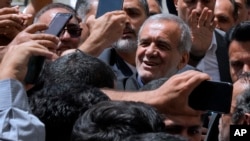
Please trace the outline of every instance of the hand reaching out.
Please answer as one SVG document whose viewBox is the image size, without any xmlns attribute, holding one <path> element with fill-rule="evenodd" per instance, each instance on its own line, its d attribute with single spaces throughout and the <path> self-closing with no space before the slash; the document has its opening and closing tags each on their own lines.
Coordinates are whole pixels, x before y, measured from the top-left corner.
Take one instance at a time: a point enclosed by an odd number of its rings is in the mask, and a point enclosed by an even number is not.
<svg viewBox="0 0 250 141">
<path fill-rule="evenodd" d="M 192 54 L 196 56 L 204 56 L 210 45 L 212 41 L 213 33 L 216 24 L 214 23 L 213 18 L 213 11 L 208 9 L 209 8 L 204 8 L 200 16 L 197 12 L 196 10 L 193 10 L 189 18 L 189 19 L 188 23 L 191 30 L 193 43 L 191 51 Z"/>
</svg>

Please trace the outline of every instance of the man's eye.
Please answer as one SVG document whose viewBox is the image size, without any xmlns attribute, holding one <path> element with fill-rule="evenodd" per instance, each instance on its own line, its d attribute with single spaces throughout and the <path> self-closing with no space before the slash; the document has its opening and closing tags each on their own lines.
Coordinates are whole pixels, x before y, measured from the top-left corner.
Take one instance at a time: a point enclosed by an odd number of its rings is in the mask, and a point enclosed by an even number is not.
<svg viewBox="0 0 250 141">
<path fill-rule="evenodd" d="M 166 132 L 172 134 L 180 134 L 182 132 L 182 128 L 178 126 L 167 126 L 166 128 Z"/>
<path fill-rule="evenodd" d="M 229 21 L 227 17 L 221 17 L 223 16 L 219 17 L 218 18 L 218 22 L 223 23 L 227 23 Z"/>
<path fill-rule="evenodd" d="M 139 17 L 137 16 L 141 15 L 141 13 L 135 10 L 129 10 L 127 11 L 126 11 L 128 16 L 131 17 Z"/>
<path fill-rule="evenodd" d="M 242 68 L 243 67 L 243 63 L 238 61 L 232 61 L 231 64 L 232 67 L 237 68 Z"/>
<path fill-rule="evenodd" d="M 200 134 L 201 136 L 201 128 L 190 128 L 192 129 L 188 129 L 188 134 L 192 136 L 197 135 L 199 135 Z"/>
<path fill-rule="evenodd" d="M 191 4 L 196 2 L 196 0 L 184 0 L 185 3 Z"/>
<path fill-rule="evenodd" d="M 146 47 L 150 45 L 150 42 L 146 41 L 142 41 L 144 42 L 139 42 L 139 45 L 143 47 Z"/>
</svg>

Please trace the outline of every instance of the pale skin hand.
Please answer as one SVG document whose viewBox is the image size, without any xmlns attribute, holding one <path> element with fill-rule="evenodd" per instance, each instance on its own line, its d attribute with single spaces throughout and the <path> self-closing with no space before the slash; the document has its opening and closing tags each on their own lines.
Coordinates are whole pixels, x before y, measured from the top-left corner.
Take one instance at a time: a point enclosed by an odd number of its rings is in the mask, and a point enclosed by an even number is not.
<svg viewBox="0 0 250 141">
<path fill-rule="evenodd" d="M 94 16 L 90 16 L 87 21 L 87 24 L 90 30 L 90 34 L 89 36 L 82 45 L 80 45 L 79 49 L 86 53 L 91 55 L 94 56 L 99 56 L 104 49 L 108 47 L 113 43 L 118 40 L 121 36 L 125 27 L 125 22 L 127 19 L 126 13 L 123 11 L 112 11 L 114 12 L 109 12 L 102 16 L 94 20 Z"/>
<path fill-rule="evenodd" d="M 42 45 L 47 47 L 52 50 L 50 51 L 56 51 L 53 49 L 57 48 L 57 45 L 59 41 L 59 38 L 53 35 L 42 33 L 36 33 L 38 32 L 46 30 L 49 27 L 45 24 L 36 23 L 29 26 L 17 35 L 9 45 L 17 45 L 21 43 L 27 42 L 28 41 L 33 40 Z"/>
<path fill-rule="evenodd" d="M 4 35 L 6 37 L 10 39 L 12 39 L 27 26 L 26 23 L 26 21 L 32 16 L 28 14 L 21 14 L 18 7 L 10 7 L 12 8 L 7 7 L 5 8 L 0 9 L 0 35 Z"/>
<path fill-rule="evenodd" d="M 196 10 L 193 10 L 189 18 L 188 24 L 192 32 L 192 38 L 193 42 L 192 46 L 191 53 L 196 56 L 204 56 L 210 45 L 212 41 L 213 34 L 216 24 L 213 20 L 213 11 L 208 9 L 209 8 L 204 8 L 200 16 L 198 17 Z"/>
<path fill-rule="evenodd" d="M 25 14 L 36 15 L 36 13 L 40 10 L 45 6 L 49 4 L 53 3 L 53 0 L 30 0 L 30 2 L 27 6 L 25 11 L 24 12 Z M 35 16 L 31 16 L 31 18 L 30 18 L 26 21 L 27 25 L 29 25 L 33 23 L 34 17 Z"/>
<path fill-rule="evenodd" d="M 44 46 L 34 41 L 30 41 L 17 45 L 9 46 L 9 48 L 7 52 L 5 54 L 1 63 L 0 68 L 0 80 L 7 79 L 15 79 L 21 81 L 22 83 L 27 72 L 27 66 L 29 58 L 34 55 L 35 56 L 44 56 L 49 59 L 51 59 L 52 58 L 54 54 L 51 52 Z"/>
<path fill-rule="evenodd" d="M 180 74 L 178 74 L 173 76 L 159 88 L 155 90 L 150 91 L 138 92 L 120 92 L 112 90 L 103 90 L 103 92 L 107 94 L 112 100 L 116 100 L 137 101 L 144 102 L 151 105 L 155 107 L 161 112 L 165 114 L 181 115 L 190 116 L 195 116 L 199 115 L 203 112 L 194 110 L 188 106 L 188 97 L 194 88 L 198 86 L 201 82 L 205 80 L 209 80 L 211 78 L 206 74 L 201 72 L 195 71 L 187 71 Z"/>
<path fill-rule="evenodd" d="M 17 35 L 8 46 L 1 46 L 0 49 L 0 63 L 1 61 L 3 56 L 8 49 L 9 46 L 16 45 L 29 41 L 33 40 L 40 44 L 49 48 L 51 50 L 49 51 L 55 52 L 55 48 L 57 48 L 57 45 L 59 41 L 59 38 L 53 35 L 41 33 L 39 34 L 34 34 L 37 32 L 42 31 L 48 28 L 46 24 L 40 24 L 36 23 L 38 24 L 33 24 L 29 26 Z M 55 57 L 56 59 L 56 56 Z"/>
</svg>

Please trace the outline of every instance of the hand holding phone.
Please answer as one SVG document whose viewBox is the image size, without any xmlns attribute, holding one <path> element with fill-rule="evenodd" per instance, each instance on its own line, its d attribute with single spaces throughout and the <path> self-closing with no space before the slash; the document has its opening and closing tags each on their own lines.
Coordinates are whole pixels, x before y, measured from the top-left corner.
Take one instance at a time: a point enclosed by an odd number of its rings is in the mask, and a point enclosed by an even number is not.
<svg viewBox="0 0 250 141">
<path fill-rule="evenodd" d="M 123 0 L 99 0 L 98 5 L 96 16 L 96 18 L 97 18 L 103 15 L 108 12 L 118 10 L 122 10 L 123 6 Z"/>
<path fill-rule="evenodd" d="M 196 110 L 208 111 L 212 111 L 222 113 L 228 113 L 230 112 L 232 97 L 233 86 L 231 83 L 225 82 L 207 81 L 203 81 L 202 83 L 195 88 L 192 92 L 189 97 L 189 101 L 188 102 L 190 107 Z"/>
<path fill-rule="evenodd" d="M 32 56 L 29 61 L 28 64 L 28 70 L 24 81 L 25 81 L 26 84 L 34 84 L 38 78 L 41 71 L 43 67 L 45 58 L 42 56 Z M 57 36 L 59 36 L 63 29 L 71 18 L 72 18 L 72 14 L 68 13 L 57 13 L 50 23 L 49 27 L 45 32 L 45 33 L 50 34 Z"/>
</svg>

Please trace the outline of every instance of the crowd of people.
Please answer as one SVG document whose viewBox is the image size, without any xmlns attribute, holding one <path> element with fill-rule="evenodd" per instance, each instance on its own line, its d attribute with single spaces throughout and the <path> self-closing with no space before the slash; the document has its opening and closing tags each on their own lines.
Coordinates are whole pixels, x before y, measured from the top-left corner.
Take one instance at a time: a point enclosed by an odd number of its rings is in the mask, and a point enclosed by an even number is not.
<svg viewBox="0 0 250 141">
<path fill-rule="evenodd" d="M 108 12 L 99 18 L 95 17 L 99 0 L 77 0 L 74 8 L 62 3 L 55 3 L 51 0 L 31 0 L 24 12 L 19 10 L 19 6 L 11 6 L 11 0 L 0 0 L 0 7 L 0 141 L 52 141 L 56 140 L 67 141 L 188 141 L 230 141 L 230 125 L 250 125 L 250 109 L 249 105 L 250 89 L 250 38 L 250 20 L 250 0 L 167 0 L 169 13 L 164 13 L 159 0 L 124 0 L 122 9 Z M 214 111 L 193 109 L 189 104 L 189 96 L 198 85 L 207 80 L 232 83 L 233 87 L 230 113 L 221 113 Z M 66 24 L 58 36 L 44 33 L 57 13 L 68 13 L 73 16 Z M 35 56 L 41 56 L 45 58 L 41 71 L 35 83 L 30 84 L 25 81 L 30 60 Z M 223 98 L 218 100 L 223 102 Z"/>
</svg>

